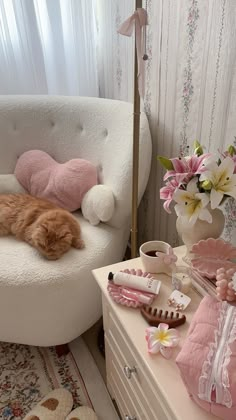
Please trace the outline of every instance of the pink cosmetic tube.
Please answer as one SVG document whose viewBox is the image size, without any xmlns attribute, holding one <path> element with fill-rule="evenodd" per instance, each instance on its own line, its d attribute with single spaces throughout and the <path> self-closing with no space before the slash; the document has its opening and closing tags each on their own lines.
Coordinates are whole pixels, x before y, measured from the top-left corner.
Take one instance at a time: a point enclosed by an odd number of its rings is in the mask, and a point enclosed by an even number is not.
<svg viewBox="0 0 236 420">
<path fill-rule="evenodd" d="M 149 305 L 152 304 L 153 301 L 155 297 L 155 295 L 150 293 L 141 292 L 138 290 L 134 289 L 130 289 L 126 287 L 120 288 L 120 293 L 124 298 Z"/>
</svg>

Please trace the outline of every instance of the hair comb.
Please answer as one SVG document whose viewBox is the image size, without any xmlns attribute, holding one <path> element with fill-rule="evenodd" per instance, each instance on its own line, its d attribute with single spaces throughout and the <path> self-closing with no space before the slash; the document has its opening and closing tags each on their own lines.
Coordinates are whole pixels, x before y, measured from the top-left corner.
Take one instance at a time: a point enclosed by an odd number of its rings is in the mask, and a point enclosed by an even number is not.
<svg viewBox="0 0 236 420">
<path fill-rule="evenodd" d="M 161 323 L 165 323 L 169 325 L 169 327 L 176 327 L 185 323 L 186 319 L 186 316 L 182 314 L 181 317 L 178 312 L 168 311 L 163 311 L 162 309 L 158 310 L 157 308 L 153 308 L 150 306 L 143 306 L 140 310 L 142 315 L 149 325 L 157 327 Z"/>
</svg>

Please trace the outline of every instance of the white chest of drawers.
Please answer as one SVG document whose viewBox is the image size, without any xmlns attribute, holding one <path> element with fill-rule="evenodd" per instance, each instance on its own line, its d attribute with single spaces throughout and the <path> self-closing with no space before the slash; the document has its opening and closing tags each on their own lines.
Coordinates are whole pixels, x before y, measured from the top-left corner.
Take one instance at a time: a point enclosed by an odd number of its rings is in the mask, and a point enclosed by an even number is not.
<svg viewBox="0 0 236 420">
<path fill-rule="evenodd" d="M 101 289 L 103 302 L 103 316 L 105 335 L 106 367 L 107 371 L 107 386 L 111 396 L 117 403 L 122 419 L 127 420 L 217 420 L 215 416 L 208 414 L 191 401 L 183 384 L 175 360 L 188 329 L 191 319 L 199 304 L 201 298 L 193 289 L 189 294 L 192 300 L 185 312 L 188 321 L 178 328 L 181 335 L 181 342 L 170 361 L 165 359 L 160 354 L 152 355 L 148 354 L 145 336 L 145 329 L 148 325 L 141 315 L 140 310 L 128 308 L 113 302 L 107 291 L 107 276 L 110 271 L 115 272 L 127 268 L 143 268 L 140 258 L 131 260 L 94 270 L 93 274 Z M 167 299 L 171 292 L 171 281 L 169 277 L 164 275 L 156 275 L 162 282 L 160 293 L 153 305 L 159 308 L 170 310 L 167 304 Z M 184 247 L 175 248 L 180 263 L 184 251 Z"/>
</svg>

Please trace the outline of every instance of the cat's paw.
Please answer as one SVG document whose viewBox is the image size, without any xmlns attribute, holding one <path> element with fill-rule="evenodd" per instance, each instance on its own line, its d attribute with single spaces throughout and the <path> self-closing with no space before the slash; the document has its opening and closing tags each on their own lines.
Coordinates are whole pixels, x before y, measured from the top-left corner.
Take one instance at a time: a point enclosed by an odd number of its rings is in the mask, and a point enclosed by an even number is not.
<svg viewBox="0 0 236 420">
<path fill-rule="evenodd" d="M 72 246 L 77 249 L 83 249 L 85 246 L 85 244 L 83 240 L 82 239 L 74 238 L 73 238 L 72 242 Z"/>
</svg>

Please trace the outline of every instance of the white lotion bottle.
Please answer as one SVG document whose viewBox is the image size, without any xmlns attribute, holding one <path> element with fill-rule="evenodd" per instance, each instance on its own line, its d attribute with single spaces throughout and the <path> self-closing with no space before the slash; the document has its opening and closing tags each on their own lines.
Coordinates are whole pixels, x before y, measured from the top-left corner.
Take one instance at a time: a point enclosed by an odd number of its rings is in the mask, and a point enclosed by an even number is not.
<svg viewBox="0 0 236 420">
<path fill-rule="evenodd" d="M 128 286 L 128 287 L 147 292 L 155 294 L 158 294 L 160 289 L 161 282 L 160 281 L 153 278 L 139 276 L 123 272 L 119 272 L 115 273 L 110 272 L 108 276 L 108 280 L 113 282 L 114 284 L 124 286 Z"/>
</svg>

